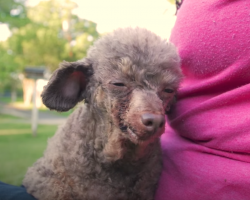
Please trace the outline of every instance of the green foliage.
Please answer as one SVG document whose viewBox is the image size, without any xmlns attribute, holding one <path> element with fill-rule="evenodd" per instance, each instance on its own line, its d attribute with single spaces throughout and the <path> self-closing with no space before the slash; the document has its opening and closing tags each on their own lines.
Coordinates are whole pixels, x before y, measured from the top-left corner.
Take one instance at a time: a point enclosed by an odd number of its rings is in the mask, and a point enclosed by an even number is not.
<svg viewBox="0 0 250 200">
<path fill-rule="evenodd" d="M 3 23 L 8 23 L 11 28 L 16 27 L 18 28 L 28 23 L 29 23 L 29 19 L 27 18 L 26 9 L 25 5 L 24 5 L 26 0 L 0 0 L 0 22 Z"/>
<path fill-rule="evenodd" d="M 14 61 L 13 57 L 13 53 L 8 47 L 8 43 L 6 42 L 1 42 L 0 45 L 0 72 L 1 70 L 0 77 L 0 88 L 5 88 L 3 87 L 10 86 L 11 88 L 11 84 L 14 83 L 13 76 L 13 74 L 18 72 L 18 64 Z"/>
<path fill-rule="evenodd" d="M 37 6 L 33 7 L 30 9 L 28 9 L 28 16 L 33 22 L 37 23 L 42 24 L 46 27 L 50 27 L 56 29 L 60 29 L 62 26 L 62 21 L 70 18 L 72 14 L 71 14 L 73 9 L 76 8 L 76 4 L 73 2 L 69 0 L 51 0 L 47 1 L 41 1 Z"/>
<path fill-rule="evenodd" d="M 8 23 L 13 27 L 17 27 L 12 29 L 12 36 L 7 41 L 0 43 L 0 69 L 1 73 L 0 78 L 1 79 L 0 88 L 12 84 L 13 80 L 11 78 L 10 74 L 14 72 L 21 73 L 26 66 L 39 67 L 44 66 L 48 68 L 53 72 L 63 60 L 74 61 L 81 59 L 86 56 L 87 50 L 99 36 L 99 35 L 96 29 L 96 24 L 90 21 L 83 19 L 81 19 L 77 16 L 72 14 L 72 11 L 77 5 L 70 0 L 56 0 L 42 1 L 36 6 L 27 9 L 24 5 L 24 0 L 14 1 L 16 0 L 6 1 L 0 0 L 0 22 L 2 21 Z M 17 8 L 21 10 L 17 16 L 13 16 L 8 13 Z M 62 26 L 63 22 L 68 22 L 69 26 L 67 30 L 63 30 Z M 27 15 L 29 23 L 22 23 L 22 21 Z M 16 24 L 8 19 L 12 17 L 16 17 Z"/>
<path fill-rule="evenodd" d="M 45 66 L 53 69 L 53 66 L 57 66 L 60 61 L 64 59 L 62 56 L 65 44 L 66 44 L 66 40 L 58 37 L 58 31 L 54 29 L 47 28 L 39 24 L 31 23 L 21 28 L 12 35 L 8 42 L 11 49 L 14 53 L 14 61 L 20 66 L 19 69 L 23 70 L 24 67 L 31 66 Z"/>
<path fill-rule="evenodd" d="M 61 1 L 53 0 L 48 1 L 42 1 L 36 6 L 31 9 L 28 9 L 28 16 L 33 22 L 17 30 L 9 40 L 9 43 L 15 53 L 15 61 L 21 66 L 40 66 L 42 65 L 47 67 L 52 71 L 57 68 L 59 63 L 63 60 L 71 61 L 80 59 L 84 57 L 88 48 L 93 43 L 87 39 L 90 38 L 96 39 L 98 36 L 95 23 L 89 21 L 80 19 L 76 16 L 71 14 L 72 10 L 76 5 L 72 2 L 68 0 Z M 62 24 L 65 20 L 69 22 L 70 25 L 67 31 L 62 31 Z M 76 44 L 73 47 L 72 44 Z"/>
</svg>

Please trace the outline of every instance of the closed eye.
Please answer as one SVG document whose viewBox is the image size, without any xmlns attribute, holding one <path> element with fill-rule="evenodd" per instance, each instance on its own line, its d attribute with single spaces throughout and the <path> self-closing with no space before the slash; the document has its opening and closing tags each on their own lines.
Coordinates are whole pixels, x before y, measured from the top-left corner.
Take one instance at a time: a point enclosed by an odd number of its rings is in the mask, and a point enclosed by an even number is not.
<svg viewBox="0 0 250 200">
<path fill-rule="evenodd" d="M 168 89 L 164 89 L 164 92 L 169 93 L 173 93 L 175 91 L 171 89 L 166 88 Z"/>
<path fill-rule="evenodd" d="M 122 87 L 126 86 L 125 85 L 125 84 L 121 82 L 111 82 L 109 83 L 115 86 Z"/>
</svg>

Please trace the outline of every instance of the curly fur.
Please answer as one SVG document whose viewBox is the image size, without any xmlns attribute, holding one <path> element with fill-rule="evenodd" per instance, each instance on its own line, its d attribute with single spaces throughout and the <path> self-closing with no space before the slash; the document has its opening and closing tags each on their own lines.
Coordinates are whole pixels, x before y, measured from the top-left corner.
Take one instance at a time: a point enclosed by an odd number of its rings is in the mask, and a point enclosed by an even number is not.
<svg viewBox="0 0 250 200">
<path fill-rule="evenodd" d="M 83 100 L 85 101 L 68 119 L 66 123 L 60 127 L 54 136 L 49 140 L 47 148 L 43 156 L 28 170 L 23 183 L 29 193 L 39 200 L 97 200 L 101 199 L 110 200 L 153 200 L 157 183 L 161 170 L 161 152 L 159 142 L 159 137 L 164 130 L 164 114 L 168 111 L 173 100 L 181 78 L 181 73 L 179 67 L 179 58 L 173 45 L 168 43 L 149 31 L 139 28 L 119 29 L 97 41 L 88 53 L 87 58 L 73 63 L 63 62 L 58 70 L 54 72 L 48 84 L 44 89 L 42 96 L 44 104 L 51 109 L 59 111 L 67 111 Z"/>
</svg>

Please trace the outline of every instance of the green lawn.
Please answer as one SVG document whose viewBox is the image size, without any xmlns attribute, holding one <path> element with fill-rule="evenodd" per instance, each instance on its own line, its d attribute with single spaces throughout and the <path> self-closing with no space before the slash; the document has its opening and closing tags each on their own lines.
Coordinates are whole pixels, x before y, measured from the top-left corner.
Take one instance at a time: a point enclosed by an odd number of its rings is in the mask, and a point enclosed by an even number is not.
<svg viewBox="0 0 250 200">
<path fill-rule="evenodd" d="M 32 136 L 30 128 L 30 124 L 19 123 L 18 118 L 6 115 L 0 115 L 0 181 L 15 185 L 21 185 L 22 180 L 28 167 L 32 165 L 39 157 L 41 157 L 46 147 L 48 138 L 54 135 L 54 134 L 58 126 L 52 125 L 39 125 L 38 128 L 37 137 Z"/>
</svg>

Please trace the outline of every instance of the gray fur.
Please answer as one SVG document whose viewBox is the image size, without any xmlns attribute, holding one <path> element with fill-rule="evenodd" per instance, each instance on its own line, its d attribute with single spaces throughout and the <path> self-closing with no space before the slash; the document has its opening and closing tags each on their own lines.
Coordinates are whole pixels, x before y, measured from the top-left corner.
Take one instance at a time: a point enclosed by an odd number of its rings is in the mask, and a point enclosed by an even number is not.
<svg viewBox="0 0 250 200">
<path fill-rule="evenodd" d="M 69 110 L 81 101 L 85 101 L 68 119 L 65 123 L 48 142 L 48 146 L 43 156 L 28 170 L 23 183 L 29 193 L 40 200 L 153 200 L 157 182 L 161 172 L 161 153 L 159 141 L 159 136 L 164 132 L 164 115 L 169 109 L 182 76 L 179 67 L 179 58 L 174 46 L 149 31 L 139 28 L 119 29 L 97 41 L 88 53 L 87 58 L 73 63 L 63 62 L 60 67 L 52 76 L 42 95 L 44 104 L 51 109 L 62 111 Z"/>
</svg>

